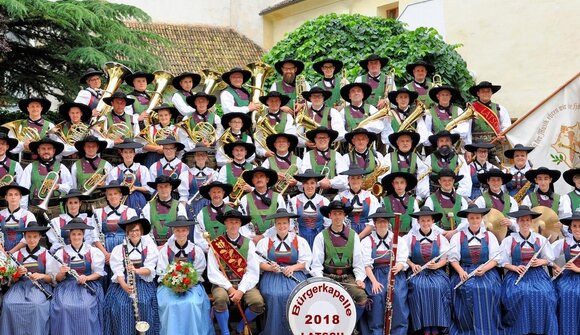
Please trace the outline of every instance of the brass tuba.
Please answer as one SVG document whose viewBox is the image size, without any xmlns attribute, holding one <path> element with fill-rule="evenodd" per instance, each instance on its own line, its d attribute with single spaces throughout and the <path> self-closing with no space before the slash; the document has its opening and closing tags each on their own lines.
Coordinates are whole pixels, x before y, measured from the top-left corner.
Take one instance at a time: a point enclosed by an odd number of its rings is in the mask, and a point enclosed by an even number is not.
<svg viewBox="0 0 580 335">
<path fill-rule="evenodd" d="M 150 113 L 148 117 L 143 120 L 146 126 L 158 123 L 158 117 L 157 112 L 153 111 L 153 108 L 157 107 L 162 101 L 162 96 L 163 92 L 170 83 L 174 76 L 170 73 L 162 70 L 158 70 L 153 73 L 154 77 L 153 83 L 155 84 L 155 88 L 151 95 L 152 96 L 150 100 L 149 105 L 145 111 L 145 112 Z"/>
<path fill-rule="evenodd" d="M 426 108 L 425 104 L 421 101 L 418 99 L 414 102 L 416 103 L 416 107 L 414 110 L 401 124 L 398 131 L 400 131 L 414 129 L 411 125 L 421 118 L 425 114 Z"/>
<path fill-rule="evenodd" d="M 3 124 L 1 127 L 5 128 L 13 132 L 16 139 L 20 142 L 32 141 L 36 141 L 40 140 L 40 135 L 36 129 L 32 127 L 29 127 L 25 124 L 27 120 L 16 120 Z"/>
<path fill-rule="evenodd" d="M 448 123 L 445 127 L 445 130 L 450 131 L 457 127 L 460 123 L 465 122 L 472 118 L 475 114 L 476 112 L 471 103 L 467 103 L 467 107 L 465 111 L 460 115 L 456 118 Z"/>
<path fill-rule="evenodd" d="M 252 76 L 250 85 L 251 89 L 251 102 L 262 106 L 252 113 L 252 123 L 256 124 L 257 117 L 263 113 L 265 109 L 259 101 L 259 97 L 265 94 L 264 88 L 265 82 L 268 77 L 273 74 L 274 70 L 267 64 L 259 61 L 245 65 L 250 71 Z"/>
<path fill-rule="evenodd" d="M 99 117 L 106 115 L 112 111 L 112 107 L 108 105 L 104 102 L 104 98 L 110 97 L 114 92 L 118 90 L 126 76 L 132 73 L 131 69 L 119 63 L 115 62 L 108 62 L 103 65 L 103 72 L 105 72 L 108 78 L 108 82 L 106 87 L 103 91 L 102 96 L 97 105 L 95 109 L 99 112 L 99 116 L 95 119 L 94 117 L 91 121 L 91 123 L 96 122 Z"/>
<path fill-rule="evenodd" d="M 226 88 L 227 84 L 221 79 L 221 75 L 217 72 L 209 69 L 202 70 L 204 82 L 203 90 L 201 90 L 210 96 L 214 91 L 220 91 Z"/>
<path fill-rule="evenodd" d="M 372 172 L 364 177 L 362 184 L 362 189 L 366 190 L 370 190 L 374 195 L 378 197 L 383 194 L 383 188 L 380 182 L 377 182 L 380 176 L 386 173 L 390 170 L 390 166 L 379 164 Z"/>
</svg>

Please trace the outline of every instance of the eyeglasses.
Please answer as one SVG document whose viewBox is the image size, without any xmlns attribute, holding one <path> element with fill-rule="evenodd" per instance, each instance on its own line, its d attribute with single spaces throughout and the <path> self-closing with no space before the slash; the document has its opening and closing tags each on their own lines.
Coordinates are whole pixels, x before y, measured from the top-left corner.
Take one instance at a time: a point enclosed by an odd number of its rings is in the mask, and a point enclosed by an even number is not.
<svg viewBox="0 0 580 335">
<path fill-rule="evenodd" d="M 322 69 L 333 69 L 336 67 L 332 65 L 326 66 L 328 65 L 324 65 L 323 67 L 322 65 Z"/>
</svg>

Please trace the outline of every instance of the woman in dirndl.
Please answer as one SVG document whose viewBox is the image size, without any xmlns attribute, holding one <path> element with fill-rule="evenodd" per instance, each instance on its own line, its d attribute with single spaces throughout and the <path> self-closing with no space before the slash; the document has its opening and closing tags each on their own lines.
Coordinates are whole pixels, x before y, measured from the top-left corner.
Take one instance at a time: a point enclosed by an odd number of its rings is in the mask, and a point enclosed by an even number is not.
<svg viewBox="0 0 580 335">
<path fill-rule="evenodd" d="M 361 243 L 367 277 L 365 281 L 366 291 L 371 301 L 371 308 L 367 310 L 360 321 L 360 327 L 363 335 L 383 335 L 385 314 L 385 303 L 388 292 L 390 265 L 392 254 L 393 232 L 389 230 L 389 219 L 395 218 L 393 214 L 387 212 L 384 207 L 379 207 L 375 213 L 368 217 L 374 220 L 376 230 L 366 237 L 362 239 Z M 396 264 L 391 274 L 395 276 L 394 292 L 392 304 L 392 319 L 390 335 L 407 335 L 408 328 L 409 307 L 407 303 L 407 284 L 405 272 L 408 268 L 407 261 L 409 254 L 407 245 L 403 242 L 398 244 L 396 259 Z"/>
<path fill-rule="evenodd" d="M 161 248 L 157 265 L 157 273 L 160 284 L 157 289 L 157 298 L 159 307 L 160 335 L 188 334 L 193 335 L 215 335 L 213 324 L 210 320 L 211 304 L 202 284 L 202 275 L 206 267 L 205 255 L 202 249 L 188 240 L 188 236 L 195 223 L 180 215 L 177 220 L 167 223 L 167 226 L 172 228 L 174 238 L 171 239 Z M 199 282 L 183 292 L 176 292 L 162 283 L 169 265 L 179 261 L 190 263 L 196 270 Z"/>
<path fill-rule="evenodd" d="M 530 210 L 528 206 L 522 205 L 518 211 L 509 213 L 510 217 L 516 218 L 520 231 L 512 233 L 501 242 L 502 257 L 501 264 L 508 271 L 503 280 L 501 298 L 503 306 L 503 323 L 507 334 L 513 335 L 526 334 L 558 334 L 558 326 L 556 313 L 557 303 L 556 291 L 553 284 L 544 267 L 551 264 L 554 259 L 553 251 L 545 237 L 530 230 L 532 219 L 539 217 L 541 214 Z M 541 250 L 537 258 L 533 256 Z M 525 267 L 529 262 L 530 268 Z"/>
<path fill-rule="evenodd" d="M 193 155 L 194 159 L 194 164 L 192 168 L 182 172 L 179 176 L 181 182 L 178 188 L 180 202 L 187 202 L 186 210 L 189 218 L 193 219 L 205 206 L 209 205 L 210 201 L 199 194 L 199 187 L 206 185 L 218 179 L 218 175 L 217 171 L 207 166 L 209 153 L 215 153 L 214 149 L 206 146 L 199 142 L 194 149 L 190 151 Z"/>
<path fill-rule="evenodd" d="M 442 218 L 442 214 L 433 211 L 426 207 L 422 207 L 419 212 L 412 213 L 411 217 L 416 218 L 419 224 L 419 228 L 413 228 L 403 238 L 409 248 L 410 256 L 407 262 L 414 277 L 408 280 L 408 299 L 410 310 L 412 330 L 417 331 L 421 330 L 423 335 L 428 335 L 445 333 L 451 324 L 451 308 L 452 288 L 448 277 L 443 268 L 447 262 L 446 254 L 436 262 L 431 261 L 442 254 L 448 253 L 450 247 L 447 239 L 437 231 L 433 229 L 433 225 Z M 425 269 L 421 271 L 422 265 L 426 265 Z"/>
<path fill-rule="evenodd" d="M 33 213 L 21 207 L 21 203 L 22 197 L 29 194 L 30 190 L 17 184 L 15 181 L 13 183 L 0 187 L 0 198 L 3 198 L 8 206 L 0 211 L 0 229 L 4 237 L 4 243 L 2 246 L 6 252 L 14 253 L 25 246 L 23 239 L 24 235 L 22 231 L 28 224 L 30 222 L 37 221 Z"/>
<path fill-rule="evenodd" d="M 277 210 L 275 214 L 268 216 L 265 220 L 275 220 L 276 236 L 261 239 L 255 250 L 276 263 L 271 264 L 264 258 L 260 257 L 260 268 L 262 272 L 260 280 L 260 291 L 268 308 L 266 322 L 261 334 L 292 335 L 288 321 L 286 308 L 286 304 L 290 294 L 300 281 L 305 280 L 312 258 L 312 253 L 307 241 L 289 230 L 290 226 L 290 219 L 297 219 L 298 215 L 288 212 L 283 208 Z"/>
<path fill-rule="evenodd" d="M 570 261 L 580 253 L 580 211 L 576 211 L 571 217 L 560 219 L 562 224 L 568 226 L 571 235 L 557 241 L 553 245 L 554 254 L 557 259 L 562 254 L 567 262 L 562 268 L 554 265 L 554 273 L 559 276 L 555 281 L 555 286 L 558 293 L 558 314 L 559 334 L 580 334 L 580 318 L 578 318 L 580 311 L 580 258 L 576 258 L 573 262 Z"/>
<path fill-rule="evenodd" d="M 317 174 L 312 169 L 308 169 L 303 173 L 292 176 L 299 182 L 302 183 L 303 192 L 290 199 L 288 206 L 290 211 L 295 212 L 299 216 L 296 220 L 298 225 L 297 230 L 300 237 L 306 239 L 310 248 L 312 248 L 314 240 L 317 234 L 330 225 L 330 219 L 324 217 L 319 211 L 320 207 L 325 206 L 329 204 L 329 200 L 325 197 L 317 193 L 317 183 L 326 177 L 322 174 Z"/>
<path fill-rule="evenodd" d="M 95 229 L 84 223 L 83 219 L 77 217 L 62 227 L 62 231 L 67 231 L 71 242 L 55 253 L 57 258 L 66 265 L 61 265 L 60 270 L 56 275 L 57 286 L 54 290 L 54 295 L 51 306 L 51 323 L 50 330 L 51 334 L 65 335 L 69 334 L 98 335 L 103 334 L 103 305 L 104 295 L 100 278 L 106 274 L 104 269 L 105 258 L 102 252 L 84 241 L 85 231 Z M 69 274 L 70 270 L 77 272 L 78 279 Z M 92 292 L 85 285 L 91 288 Z"/>
<path fill-rule="evenodd" d="M 462 229 L 451 238 L 450 244 L 453 248 L 449 253 L 449 261 L 456 273 L 452 276 L 451 282 L 454 288 L 461 282 L 464 283 L 453 291 L 453 303 L 454 319 L 449 334 L 458 335 L 468 335 L 485 334 L 492 335 L 503 334 L 501 323 L 500 298 L 501 294 L 501 281 L 498 271 L 494 271 L 501 258 L 499 244 L 496 237 L 482 225 L 483 216 L 488 213 L 491 209 L 479 208 L 473 204 L 466 209 L 459 211 L 457 215 L 468 220 L 468 226 Z M 468 276 L 475 270 L 474 276 L 467 280 Z"/>
<path fill-rule="evenodd" d="M 107 291 L 104 304 L 104 333 L 110 335 L 134 335 L 136 331 L 136 324 L 135 315 L 137 306 L 140 320 L 148 323 L 149 329 L 144 334 L 151 335 L 158 335 L 160 326 L 155 281 L 156 269 L 159 253 L 158 249 L 151 239 L 141 238 L 150 232 L 151 226 L 148 220 L 143 218 L 134 217 L 118 223 L 119 227 L 125 231 L 127 236 L 123 243 L 114 247 L 111 253 L 110 264 L 113 275 L 111 279 L 112 282 Z M 134 282 L 129 281 L 129 272 L 133 272 Z M 125 261 L 129 263 L 126 267 Z"/>
<path fill-rule="evenodd" d="M 52 293 L 51 283 L 53 279 L 52 273 L 58 272 L 58 265 L 45 248 L 39 245 L 40 240 L 49 228 L 39 225 L 33 220 L 24 228 L 18 229 L 18 232 L 22 232 L 26 241 L 26 246 L 14 253 L 14 257 L 21 265 L 16 273 L 20 276 L 3 297 L 3 305 L 0 320 L 0 334 L 44 334 L 48 333 L 50 318 L 50 308 L 51 302 L 42 290 L 35 286 L 31 280 L 36 281 L 45 291 L 47 295 Z M 30 273 L 29 278 L 23 275 Z"/>
</svg>

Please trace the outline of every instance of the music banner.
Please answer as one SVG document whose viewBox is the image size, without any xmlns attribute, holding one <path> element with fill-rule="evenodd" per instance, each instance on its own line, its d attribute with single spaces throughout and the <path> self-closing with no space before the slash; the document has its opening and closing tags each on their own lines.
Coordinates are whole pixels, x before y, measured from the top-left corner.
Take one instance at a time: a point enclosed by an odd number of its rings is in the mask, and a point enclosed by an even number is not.
<svg viewBox="0 0 580 335">
<path fill-rule="evenodd" d="M 580 166 L 580 72 L 571 79 L 528 113 L 522 117 L 504 132 L 511 145 L 520 143 L 526 146 L 536 147 L 528 156 L 535 168 L 542 166 L 552 169 L 556 169 L 563 172 L 574 167 Z M 555 185 L 555 191 L 561 195 L 569 192 L 573 189 L 562 178 Z"/>
</svg>

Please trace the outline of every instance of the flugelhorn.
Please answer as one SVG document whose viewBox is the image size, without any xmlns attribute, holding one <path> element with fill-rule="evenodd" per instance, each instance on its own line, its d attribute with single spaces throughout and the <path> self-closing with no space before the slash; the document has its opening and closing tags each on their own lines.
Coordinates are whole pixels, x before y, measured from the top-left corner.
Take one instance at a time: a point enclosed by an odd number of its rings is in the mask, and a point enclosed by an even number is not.
<svg viewBox="0 0 580 335">
<path fill-rule="evenodd" d="M 168 85 L 174 77 L 171 73 L 161 70 L 153 72 L 154 78 L 153 82 L 155 86 L 154 90 L 151 94 L 151 98 L 148 106 L 145 112 L 149 113 L 148 117 L 143 120 L 146 126 L 158 123 L 158 113 L 152 110 L 156 107 L 162 102 L 162 96 L 163 92 Z"/>
<path fill-rule="evenodd" d="M 94 172 L 89 179 L 86 180 L 83 185 L 83 189 L 86 191 L 82 193 L 82 195 L 87 196 L 91 195 L 97 187 L 104 182 L 107 176 L 107 171 L 104 171 L 104 167 L 101 167 Z"/>
<path fill-rule="evenodd" d="M 293 164 L 288 167 L 288 168 L 284 174 L 284 177 L 278 179 L 274 186 L 274 191 L 282 195 L 284 194 L 290 185 L 289 184 L 290 180 L 293 179 L 293 175 L 298 171 L 298 167 L 294 164 Z"/>
<path fill-rule="evenodd" d="M 103 92 L 102 96 L 97 105 L 95 109 L 99 112 L 98 117 L 91 120 L 91 124 L 97 121 L 99 117 L 106 115 L 112 111 L 112 107 L 108 105 L 104 102 L 104 98 L 110 97 L 121 85 L 123 81 L 126 76 L 132 73 L 131 69 L 119 63 L 113 62 L 108 62 L 103 65 L 103 70 L 108 78 L 108 82 L 106 87 Z"/>
<path fill-rule="evenodd" d="M 59 177 L 58 173 L 54 171 L 50 171 L 46 176 L 38 191 L 37 197 L 43 201 L 38 207 L 46 212 L 48 209 L 48 204 L 57 185 L 58 185 L 58 181 Z"/>
</svg>

